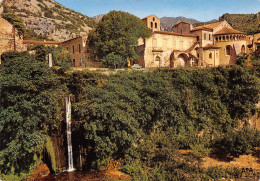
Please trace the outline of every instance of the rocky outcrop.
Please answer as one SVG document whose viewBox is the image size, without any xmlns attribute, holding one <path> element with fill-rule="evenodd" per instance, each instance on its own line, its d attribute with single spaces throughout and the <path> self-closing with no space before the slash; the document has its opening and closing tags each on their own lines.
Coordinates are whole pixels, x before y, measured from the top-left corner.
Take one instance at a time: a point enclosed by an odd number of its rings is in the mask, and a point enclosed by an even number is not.
<svg viewBox="0 0 260 181">
<path fill-rule="evenodd" d="M 61 42 L 75 37 L 76 35 L 80 35 L 88 33 L 96 24 L 95 20 L 65 7 L 58 3 L 53 0 L 6 0 L 2 3 L 13 11 L 18 15 L 18 16 L 22 18 L 25 24 L 27 29 L 31 29 L 38 35 L 46 35 L 50 39 Z"/>
</svg>

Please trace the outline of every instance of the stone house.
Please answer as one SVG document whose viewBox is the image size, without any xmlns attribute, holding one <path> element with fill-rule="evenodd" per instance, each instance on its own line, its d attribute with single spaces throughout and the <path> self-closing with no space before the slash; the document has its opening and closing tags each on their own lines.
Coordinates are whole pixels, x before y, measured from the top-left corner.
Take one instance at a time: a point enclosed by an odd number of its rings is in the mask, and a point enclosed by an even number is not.
<svg viewBox="0 0 260 181">
<path fill-rule="evenodd" d="M 15 28 L 14 28 L 12 24 L 11 24 L 6 20 L 1 17 L 0 18 L 0 57 L 4 52 L 11 51 L 26 51 L 27 49 L 26 45 L 23 44 L 23 37 L 18 35 L 18 30 Z M 1 60 L 0 63 L 1 65 Z"/>
<path fill-rule="evenodd" d="M 249 35 L 245 38 L 247 38 L 247 51 L 248 53 L 253 52 L 257 51 L 255 52 L 260 53 L 260 33 L 257 34 L 253 35 Z"/>
<path fill-rule="evenodd" d="M 160 24 L 160 20 L 155 15 L 151 15 L 142 19 L 153 32 L 151 37 L 138 40 L 138 45 L 139 54 L 142 58 L 137 62 L 146 68 L 153 67 L 169 67 L 173 68 L 178 67 L 196 66 L 205 67 L 217 66 L 234 64 L 236 61 L 236 56 L 237 54 L 246 52 L 246 37 L 245 33 L 233 29 L 226 21 L 222 21 L 197 27 L 193 27 L 192 24 L 185 22 L 178 22 L 174 27 L 174 32 L 169 32 L 161 31 L 158 27 Z M 157 24 L 157 28 L 155 28 L 155 23 Z"/>
<path fill-rule="evenodd" d="M 69 51 L 71 58 L 72 62 L 72 66 L 75 67 L 86 67 L 87 63 L 88 58 L 89 60 L 90 52 L 87 46 L 86 47 L 87 36 L 85 37 L 80 36 L 75 38 L 59 43 L 61 44 L 59 45 L 68 51 Z"/>
<path fill-rule="evenodd" d="M 87 40 L 88 36 L 87 35 L 85 36 L 79 36 L 75 38 L 62 42 L 59 45 L 68 51 L 71 57 L 72 63 L 72 67 L 79 68 L 84 68 L 88 67 L 97 68 L 103 68 L 104 66 L 102 63 L 95 61 L 95 57 L 91 50 L 87 44 Z"/>
</svg>

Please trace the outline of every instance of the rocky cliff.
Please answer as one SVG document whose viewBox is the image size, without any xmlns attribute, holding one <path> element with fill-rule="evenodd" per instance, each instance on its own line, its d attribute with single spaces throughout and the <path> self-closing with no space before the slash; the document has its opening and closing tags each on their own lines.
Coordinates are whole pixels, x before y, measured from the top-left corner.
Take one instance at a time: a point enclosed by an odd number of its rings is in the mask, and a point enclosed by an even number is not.
<svg viewBox="0 0 260 181">
<path fill-rule="evenodd" d="M 57 41 L 63 41 L 68 39 L 73 38 L 77 35 L 84 35 L 96 25 L 96 21 L 93 19 L 82 14 L 69 9 L 56 2 L 53 0 L 3 0 L 3 5 L 5 10 L 15 12 L 18 16 L 22 18 L 25 24 L 27 29 L 31 29 L 38 35 L 47 35 L 48 38 Z"/>
</svg>

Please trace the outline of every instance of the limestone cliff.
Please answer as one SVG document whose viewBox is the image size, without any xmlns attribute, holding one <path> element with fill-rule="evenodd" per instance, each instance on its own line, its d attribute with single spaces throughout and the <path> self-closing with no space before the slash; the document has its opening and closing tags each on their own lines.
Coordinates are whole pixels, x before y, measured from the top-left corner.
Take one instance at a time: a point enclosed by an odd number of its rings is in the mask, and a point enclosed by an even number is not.
<svg viewBox="0 0 260 181">
<path fill-rule="evenodd" d="M 77 35 L 81 34 L 82 35 L 87 33 L 91 28 L 95 26 L 96 22 L 95 20 L 91 18 L 67 8 L 58 3 L 53 0 L 3 0 L 3 6 L 7 9 L 11 10 L 21 17 L 25 24 L 27 29 L 31 29 L 38 35 L 47 35 L 48 38 L 57 41 L 63 41 L 68 39 L 73 38 Z"/>
</svg>

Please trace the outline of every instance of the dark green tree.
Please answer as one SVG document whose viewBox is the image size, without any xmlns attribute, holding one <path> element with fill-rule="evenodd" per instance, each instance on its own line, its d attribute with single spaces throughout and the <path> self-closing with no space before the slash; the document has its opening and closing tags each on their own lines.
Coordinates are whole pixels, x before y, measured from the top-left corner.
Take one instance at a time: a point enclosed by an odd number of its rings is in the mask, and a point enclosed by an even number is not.
<svg viewBox="0 0 260 181">
<path fill-rule="evenodd" d="M 25 32 L 25 26 L 21 18 L 19 18 L 16 14 L 12 12 L 7 12 L 9 13 L 4 13 L 3 12 L 2 17 L 5 19 L 9 22 L 16 28 L 17 28 L 19 36 L 23 36 Z"/>
<path fill-rule="evenodd" d="M 97 26 L 97 28 L 90 34 L 89 39 L 89 45 L 94 49 L 97 56 L 102 59 L 111 53 L 115 53 L 115 55 L 119 55 L 123 57 L 127 63 L 127 57 L 131 60 L 138 58 L 138 57 L 135 51 L 135 47 L 137 46 L 137 42 L 138 38 L 143 38 L 151 36 L 151 32 L 141 20 L 137 17 L 131 14 L 125 12 L 119 11 L 112 11 L 104 16 Z"/>
<path fill-rule="evenodd" d="M 0 69 L 0 133 L 1 137 L 0 142 L 0 172 L 3 174 L 19 174 L 22 172 L 27 172 L 34 163 L 34 157 L 36 153 L 40 153 L 48 137 L 53 129 L 57 127 L 62 119 L 60 110 L 62 106 L 59 102 L 63 94 L 63 89 L 60 88 L 57 76 L 43 63 L 36 60 L 29 55 L 22 55 L 6 60 L 4 67 Z"/>
<path fill-rule="evenodd" d="M 104 58 L 102 60 L 104 63 L 110 66 L 113 66 L 115 68 L 122 67 L 126 62 L 123 58 L 123 57 L 119 55 L 115 55 L 114 53 L 111 53 L 109 54 Z"/>
</svg>

